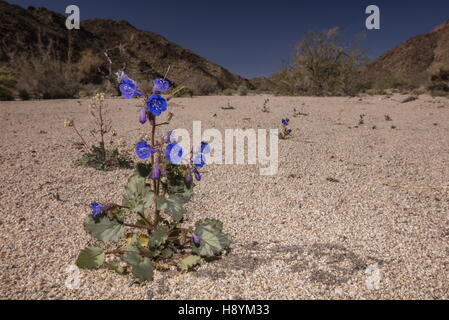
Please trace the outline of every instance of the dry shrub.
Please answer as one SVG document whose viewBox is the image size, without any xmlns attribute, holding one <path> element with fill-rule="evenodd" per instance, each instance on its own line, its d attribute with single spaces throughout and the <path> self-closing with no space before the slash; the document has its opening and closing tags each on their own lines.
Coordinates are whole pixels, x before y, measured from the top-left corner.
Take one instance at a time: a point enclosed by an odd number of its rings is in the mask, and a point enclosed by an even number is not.
<svg viewBox="0 0 449 320">
<path fill-rule="evenodd" d="M 368 61 L 363 51 L 358 48 L 358 39 L 347 41 L 339 35 L 338 27 L 330 30 L 317 33 L 312 31 L 307 34 L 295 47 L 295 53 L 292 59 L 283 70 L 273 76 L 272 79 L 275 85 L 274 94 L 291 95 L 305 95 L 328 96 L 353 95 L 367 88 L 368 83 L 362 68 Z"/>
<path fill-rule="evenodd" d="M 14 75 L 10 70 L 5 67 L 0 67 L 0 101 L 4 101 L 13 100 L 13 91 L 16 84 L 16 80 Z"/>
<path fill-rule="evenodd" d="M 433 96 L 445 96 L 449 95 L 449 70 L 444 69 L 440 69 L 440 70 L 431 76 L 429 82 L 428 89 Z"/>
<path fill-rule="evenodd" d="M 49 55 L 44 55 L 40 56 L 22 57 L 15 60 L 14 62 L 18 75 L 18 80 L 17 89 L 22 92 L 26 92 L 30 96 L 34 98 L 50 99 L 67 98 L 72 98 L 77 96 L 79 89 L 79 78 L 78 71 L 70 65 L 60 60 L 54 58 Z"/>
</svg>

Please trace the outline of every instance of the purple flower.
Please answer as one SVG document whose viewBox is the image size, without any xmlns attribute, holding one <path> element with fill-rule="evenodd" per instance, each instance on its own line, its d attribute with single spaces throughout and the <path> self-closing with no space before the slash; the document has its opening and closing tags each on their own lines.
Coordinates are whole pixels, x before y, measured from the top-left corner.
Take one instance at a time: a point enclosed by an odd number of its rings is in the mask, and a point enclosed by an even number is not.
<svg viewBox="0 0 449 320">
<path fill-rule="evenodd" d="M 173 142 L 167 146 L 164 154 L 167 159 L 170 163 L 176 164 L 180 164 L 182 159 L 183 154 L 183 150 L 181 146 L 175 142 Z"/>
<path fill-rule="evenodd" d="M 154 148 L 149 145 L 148 144 L 148 143 L 144 141 L 140 141 L 142 142 L 137 143 L 135 149 L 136 154 L 140 159 L 144 160 L 149 158 L 152 154 L 156 152 Z"/>
<path fill-rule="evenodd" d="M 160 79 L 154 79 L 153 84 L 154 84 L 153 91 L 158 92 L 165 92 L 168 88 L 170 84 L 167 80 L 158 78 Z"/>
<path fill-rule="evenodd" d="M 293 132 L 292 129 L 290 129 L 287 131 L 289 135 L 290 134 Z"/>
<path fill-rule="evenodd" d="M 155 162 L 152 173 L 152 178 L 153 180 L 157 180 L 160 179 L 160 172 L 158 162 Z"/>
<path fill-rule="evenodd" d="M 201 238 L 197 235 L 194 233 L 192 233 L 192 236 L 194 244 L 198 245 L 198 247 L 201 243 Z"/>
<path fill-rule="evenodd" d="M 196 180 L 199 181 L 201 181 L 201 175 L 197 169 L 197 168 L 194 167 L 193 170 L 194 175 Z"/>
<path fill-rule="evenodd" d="M 90 204 L 91 214 L 95 217 L 102 213 L 102 211 L 108 209 L 108 207 L 106 206 L 104 206 L 96 202 L 93 202 Z"/>
<path fill-rule="evenodd" d="M 146 111 L 147 112 L 145 107 L 142 107 L 139 113 L 139 121 L 142 125 L 146 123 L 147 119 L 147 115 Z"/>
<path fill-rule="evenodd" d="M 133 98 L 134 97 L 139 97 L 142 95 L 136 84 L 134 80 L 128 79 L 128 77 L 124 78 L 119 87 L 122 95 L 122 97 L 129 99 Z"/>
<path fill-rule="evenodd" d="M 192 179 L 192 173 L 190 168 L 187 168 L 185 177 L 185 181 L 187 184 L 191 183 Z"/>
<path fill-rule="evenodd" d="M 361 114 L 360 117 L 361 120 L 363 120 L 366 115 L 365 114 Z"/>
<path fill-rule="evenodd" d="M 153 94 L 148 98 L 147 103 L 148 111 L 154 116 L 160 116 L 163 112 L 167 110 L 167 102 L 162 96 L 155 94 Z"/>
<path fill-rule="evenodd" d="M 285 127 L 286 126 L 288 125 L 290 120 L 288 119 L 282 119 L 282 123 Z"/>
</svg>

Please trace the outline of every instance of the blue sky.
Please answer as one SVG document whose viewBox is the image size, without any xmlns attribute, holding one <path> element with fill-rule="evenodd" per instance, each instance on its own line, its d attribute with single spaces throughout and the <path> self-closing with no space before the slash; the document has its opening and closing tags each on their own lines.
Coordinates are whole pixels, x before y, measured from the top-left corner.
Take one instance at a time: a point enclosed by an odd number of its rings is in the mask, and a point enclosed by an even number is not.
<svg viewBox="0 0 449 320">
<path fill-rule="evenodd" d="M 449 0 L 428 0 L 424 1 L 404 0 L 379 0 L 375 1 L 353 0 L 316 0 L 312 1 L 292 0 L 259 1 L 253 0 L 170 0 L 164 1 L 142 0 L 69 0 L 48 0 L 44 1 L 32 0 L 6 0 L 10 3 L 26 6 L 44 7 L 63 14 L 67 5 L 75 4 L 80 7 L 81 19 L 98 18 L 108 18 L 120 20 L 126 20 L 139 29 L 153 31 L 178 44 L 226 68 L 232 72 L 248 78 L 268 75 L 278 70 L 282 65 L 282 61 L 289 58 L 292 52 L 292 47 L 309 29 L 318 31 L 338 26 L 345 36 L 352 36 L 363 33 L 367 36 L 361 43 L 362 47 L 368 50 L 370 57 L 374 58 L 389 49 L 416 35 L 428 32 L 436 26 L 449 19 Z M 366 30 L 365 25 L 366 16 L 365 9 L 370 4 L 379 5 L 381 12 L 381 30 Z"/>
</svg>

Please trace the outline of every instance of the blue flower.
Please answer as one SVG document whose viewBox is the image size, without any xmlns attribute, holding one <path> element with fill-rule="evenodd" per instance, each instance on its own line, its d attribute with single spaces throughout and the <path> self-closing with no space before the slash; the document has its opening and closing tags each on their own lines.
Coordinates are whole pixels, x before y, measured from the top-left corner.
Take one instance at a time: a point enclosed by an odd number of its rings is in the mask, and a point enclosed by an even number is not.
<svg viewBox="0 0 449 320">
<path fill-rule="evenodd" d="M 203 168 L 206 164 L 206 159 L 205 155 L 201 153 L 202 154 L 199 154 L 195 155 L 192 159 L 194 166 L 198 168 Z"/>
<path fill-rule="evenodd" d="M 182 159 L 183 154 L 183 150 L 181 146 L 175 142 L 173 142 L 167 146 L 164 154 L 167 159 L 170 163 L 176 164 L 180 164 Z"/>
<path fill-rule="evenodd" d="M 133 80 L 127 78 L 127 77 L 125 78 L 124 78 L 119 87 L 122 95 L 122 97 L 129 99 L 133 98 L 134 97 L 139 97 L 142 95 L 136 84 Z"/>
<path fill-rule="evenodd" d="M 90 206 L 91 212 L 91 214 L 95 217 L 102 213 L 102 211 L 108 209 L 108 207 L 106 206 L 104 206 L 96 202 L 92 202 Z"/>
<path fill-rule="evenodd" d="M 288 125 L 290 120 L 288 119 L 282 119 L 282 123 L 285 127 L 286 126 Z"/>
<path fill-rule="evenodd" d="M 294 131 L 291 129 L 290 128 L 287 132 L 289 133 L 287 134 L 290 134 Z"/>
<path fill-rule="evenodd" d="M 158 163 L 156 162 L 154 165 L 152 172 L 152 178 L 153 180 L 157 180 L 160 179 L 160 172 Z"/>
<path fill-rule="evenodd" d="M 140 159 L 144 160 L 149 158 L 152 154 L 156 152 L 154 148 L 149 145 L 148 144 L 148 143 L 144 141 L 140 141 L 142 142 L 137 143 L 135 149 L 136 154 Z"/>
<path fill-rule="evenodd" d="M 147 120 L 147 112 L 145 107 L 142 107 L 139 113 L 139 121 L 141 124 L 145 124 Z"/>
<path fill-rule="evenodd" d="M 154 79 L 153 84 L 154 84 L 153 91 L 164 92 L 167 90 L 170 84 L 167 80 L 158 78 L 160 79 Z"/>
<path fill-rule="evenodd" d="M 362 120 L 364 119 L 366 115 L 365 114 L 361 114 L 360 117 L 361 121 Z"/>
<path fill-rule="evenodd" d="M 197 153 L 207 154 L 211 152 L 211 148 L 209 144 L 205 142 L 201 142 L 201 143 L 200 147 L 194 152 Z"/>
<path fill-rule="evenodd" d="M 167 110 L 167 102 L 162 96 L 155 94 L 154 94 L 149 97 L 147 101 L 148 111 L 154 116 L 160 116 L 163 112 Z"/>
<path fill-rule="evenodd" d="M 193 242 L 197 245 L 200 245 L 201 243 L 201 238 L 197 235 L 194 233 L 192 233 Z"/>
</svg>

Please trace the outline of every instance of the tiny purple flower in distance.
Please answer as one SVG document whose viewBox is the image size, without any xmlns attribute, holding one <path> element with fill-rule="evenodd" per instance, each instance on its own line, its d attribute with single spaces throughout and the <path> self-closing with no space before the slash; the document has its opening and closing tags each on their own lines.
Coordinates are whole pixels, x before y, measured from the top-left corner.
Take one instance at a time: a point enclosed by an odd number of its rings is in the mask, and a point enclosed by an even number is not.
<svg viewBox="0 0 449 320">
<path fill-rule="evenodd" d="M 192 179 L 192 173 L 190 168 L 187 168 L 185 177 L 185 181 L 187 184 L 191 183 Z"/>
<path fill-rule="evenodd" d="M 193 242 L 197 245 L 200 245 L 201 243 L 201 238 L 197 235 L 194 233 L 192 233 Z"/>
<path fill-rule="evenodd" d="M 290 120 L 288 119 L 283 119 L 282 122 L 283 125 L 286 126 L 288 125 Z"/>
<path fill-rule="evenodd" d="M 109 207 L 105 206 L 104 206 L 96 202 L 92 202 L 90 206 L 91 212 L 91 214 L 95 217 L 102 213 L 102 211 L 107 209 Z"/>
<path fill-rule="evenodd" d="M 164 155 L 169 162 L 175 164 L 180 164 L 182 159 L 183 154 L 183 150 L 182 147 L 175 142 L 169 144 L 166 148 Z"/>
<path fill-rule="evenodd" d="M 153 91 L 158 92 L 165 92 L 168 88 L 170 84 L 167 80 L 158 78 L 160 79 L 154 79 L 153 84 L 154 84 Z"/>
<path fill-rule="evenodd" d="M 155 94 L 153 94 L 148 98 L 147 103 L 148 110 L 152 115 L 156 116 L 160 116 L 163 112 L 167 110 L 167 102 L 162 96 Z"/>
<path fill-rule="evenodd" d="M 133 80 L 126 78 L 121 83 L 119 88 L 120 88 L 121 93 L 124 98 L 130 99 L 134 97 L 139 97 L 142 95 L 136 84 Z"/>
<path fill-rule="evenodd" d="M 290 128 L 287 132 L 289 133 L 287 134 L 290 134 L 294 131 L 291 129 Z"/>
<path fill-rule="evenodd" d="M 360 117 L 361 120 L 363 120 L 366 115 L 365 114 L 361 114 Z"/>
<path fill-rule="evenodd" d="M 197 169 L 197 168 L 194 167 L 193 170 L 194 175 L 196 180 L 199 181 L 201 181 L 201 175 Z"/>
<path fill-rule="evenodd" d="M 137 143 L 135 149 L 136 154 L 140 159 L 144 160 L 149 158 L 152 154 L 156 152 L 153 148 L 144 141 L 140 141 L 142 142 Z"/>
<path fill-rule="evenodd" d="M 152 173 L 152 178 L 153 180 L 157 180 L 160 179 L 160 172 L 158 163 L 157 161 L 154 165 Z"/>
<path fill-rule="evenodd" d="M 139 113 L 139 121 L 142 125 L 146 123 L 147 119 L 147 112 L 145 107 L 142 107 Z"/>
</svg>

